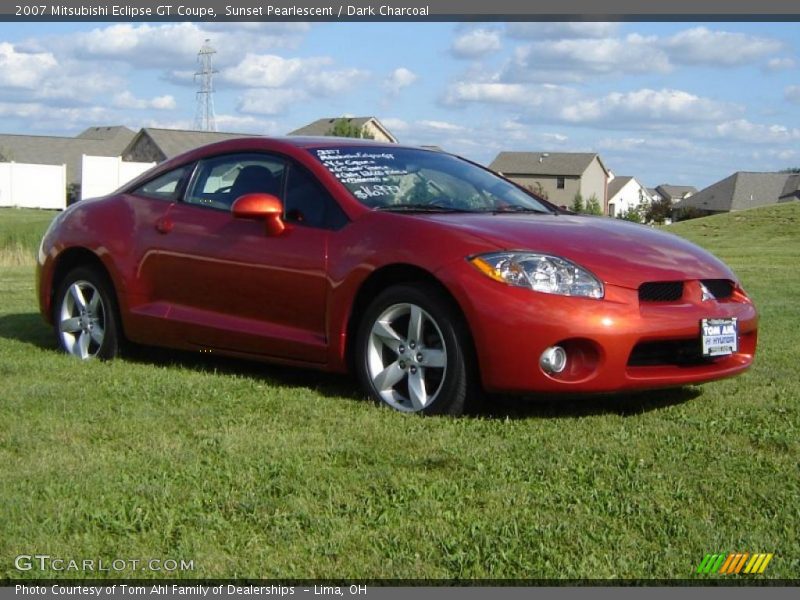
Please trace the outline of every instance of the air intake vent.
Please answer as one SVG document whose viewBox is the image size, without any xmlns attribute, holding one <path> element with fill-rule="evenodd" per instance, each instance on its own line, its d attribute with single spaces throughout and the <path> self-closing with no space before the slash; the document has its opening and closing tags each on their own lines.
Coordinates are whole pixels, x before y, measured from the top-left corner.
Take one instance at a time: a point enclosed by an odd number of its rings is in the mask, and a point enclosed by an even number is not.
<svg viewBox="0 0 800 600">
<path fill-rule="evenodd" d="M 648 282 L 641 285 L 638 290 L 640 302 L 670 302 L 679 300 L 682 297 L 684 284 L 680 281 L 674 281 L 672 282 Z"/>
<path fill-rule="evenodd" d="M 694 366 L 706 364 L 713 362 L 713 358 L 703 357 L 699 339 L 692 340 L 669 340 L 642 342 L 635 346 L 628 360 L 628 367 L 677 366 Z"/>
<path fill-rule="evenodd" d="M 701 281 L 716 299 L 726 299 L 732 296 L 734 289 L 734 284 L 730 280 L 720 279 L 708 279 Z"/>
</svg>

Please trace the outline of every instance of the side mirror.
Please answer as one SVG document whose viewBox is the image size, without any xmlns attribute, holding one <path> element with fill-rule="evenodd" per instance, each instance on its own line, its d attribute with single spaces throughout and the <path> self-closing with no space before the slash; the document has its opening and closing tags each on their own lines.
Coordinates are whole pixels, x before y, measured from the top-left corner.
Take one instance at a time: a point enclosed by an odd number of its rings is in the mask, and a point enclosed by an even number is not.
<svg viewBox="0 0 800 600">
<path fill-rule="evenodd" d="M 282 217 L 284 208 L 280 199 L 273 195 L 262 193 L 252 193 L 243 195 L 235 200 L 231 208 L 233 216 L 237 218 L 260 220 L 264 220 L 268 235 L 275 236 L 280 235 L 285 230 L 286 226 Z"/>
</svg>

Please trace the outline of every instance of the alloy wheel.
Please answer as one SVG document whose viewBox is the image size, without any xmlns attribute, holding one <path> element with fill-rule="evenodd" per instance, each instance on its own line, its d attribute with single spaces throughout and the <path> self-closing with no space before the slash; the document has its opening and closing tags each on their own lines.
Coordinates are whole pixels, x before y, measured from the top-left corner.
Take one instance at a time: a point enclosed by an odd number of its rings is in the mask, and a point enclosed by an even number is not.
<svg viewBox="0 0 800 600">
<path fill-rule="evenodd" d="M 435 401 L 444 384 L 447 367 L 447 353 L 441 329 L 431 315 L 414 303 L 397 303 L 386 308 L 373 323 L 367 343 L 367 371 L 373 387 L 384 402 L 393 408 L 406 412 L 419 412 Z"/>
<path fill-rule="evenodd" d="M 64 348 L 71 354 L 85 360 L 96 356 L 100 350 L 105 339 L 106 319 L 106 310 L 99 290 L 90 282 L 80 279 L 69 286 L 63 296 L 58 317 L 58 331 Z"/>
</svg>

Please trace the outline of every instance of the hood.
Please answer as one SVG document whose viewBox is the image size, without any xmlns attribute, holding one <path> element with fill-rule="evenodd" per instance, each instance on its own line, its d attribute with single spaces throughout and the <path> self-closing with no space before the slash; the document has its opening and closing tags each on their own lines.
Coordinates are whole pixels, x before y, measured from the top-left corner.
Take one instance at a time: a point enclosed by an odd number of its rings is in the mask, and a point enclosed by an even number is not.
<svg viewBox="0 0 800 600">
<path fill-rule="evenodd" d="M 695 279 L 735 279 L 734 274 L 726 265 L 707 251 L 675 235 L 644 226 L 613 218 L 563 215 L 550 215 L 496 214 L 492 215 L 436 215 L 435 219 L 451 228 L 457 229 L 497 246 L 498 250 L 531 250 L 560 256 L 588 269 L 605 283 L 636 289 L 643 282 Z"/>
</svg>

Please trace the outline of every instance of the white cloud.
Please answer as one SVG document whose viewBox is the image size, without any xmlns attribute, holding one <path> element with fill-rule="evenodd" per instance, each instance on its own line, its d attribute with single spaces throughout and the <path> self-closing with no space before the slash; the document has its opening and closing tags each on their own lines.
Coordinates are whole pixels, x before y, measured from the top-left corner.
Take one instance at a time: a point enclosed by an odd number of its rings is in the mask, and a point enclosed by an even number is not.
<svg viewBox="0 0 800 600">
<path fill-rule="evenodd" d="M 558 22 L 554 23 L 540 22 L 531 22 L 527 23 L 508 23 L 506 32 L 509 37 L 520 39 L 560 39 L 605 38 L 615 35 L 619 28 L 619 23 L 603 22 Z"/>
<path fill-rule="evenodd" d="M 597 148 L 611 154 L 627 154 L 640 158 L 648 152 L 657 153 L 664 160 L 679 161 L 681 154 L 692 156 L 715 156 L 722 159 L 730 153 L 726 150 L 721 150 L 711 147 L 704 143 L 699 143 L 695 138 L 697 132 L 689 132 L 684 128 L 681 137 L 661 133 L 645 137 L 634 137 L 630 136 L 602 138 L 596 142 Z"/>
<path fill-rule="evenodd" d="M 55 106 L 71 106 L 91 104 L 95 95 L 107 93 L 119 88 L 122 83 L 121 78 L 115 74 L 70 59 L 59 61 L 53 53 L 35 51 L 21 52 L 14 45 L 0 41 L 0 96 L 10 100 L 27 101 L 49 100 Z"/>
<path fill-rule="evenodd" d="M 381 118 L 380 120 L 388 129 L 394 133 L 401 133 L 409 130 L 409 123 L 403 119 L 391 117 Z"/>
<path fill-rule="evenodd" d="M 713 31 L 703 27 L 697 27 L 679 32 L 664 40 L 663 46 L 669 53 L 672 62 L 689 65 L 737 66 L 750 63 L 783 49 L 783 44 L 778 40 L 733 32 Z"/>
<path fill-rule="evenodd" d="M 671 68 L 667 55 L 657 47 L 655 37 L 646 37 L 636 34 L 631 34 L 622 39 L 567 39 L 555 41 L 537 42 L 517 49 L 514 60 L 509 64 L 501 76 L 505 81 L 579 81 L 590 75 L 614 75 L 667 73 Z"/>
<path fill-rule="evenodd" d="M 782 125 L 768 125 L 753 123 L 745 119 L 729 121 L 718 124 L 714 129 L 716 136 L 722 139 L 740 141 L 750 143 L 759 143 L 770 144 L 795 142 L 800 140 L 800 129 L 787 127 Z"/>
<path fill-rule="evenodd" d="M 124 91 L 113 96 L 112 105 L 117 108 L 126 109 L 145 109 L 168 110 L 175 109 L 177 105 L 173 96 L 169 95 L 158 96 L 148 100 L 135 97 L 130 91 Z"/>
<path fill-rule="evenodd" d="M 358 83 L 364 81 L 369 77 L 369 72 L 355 68 L 346 68 L 348 69 L 328 70 L 309 73 L 305 77 L 305 83 L 307 87 L 313 94 L 327 96 L 346 93 L 354 91 Z"/>
<path fill-rule="evenodd" d="M 502 49 L 501 48 L 500 32 L 496 30 L 482 29 L 477 29 L 464 33 L 455 38 L 451 47 L 452 54 L 459 58 L 477 58 Z"/>
<path fill-rule="evenodd" d="M 285 127 L 272 120 L 266 120 L 251 116 L 233 115 L 225 113 L 215 115 L 217 131 L 229 133 L 244 133 L 264 135 L 282 135 L 286 133 Z M 155 128 L 190 130 L 194 128 L 193 120 L 187 119 L 168 119 L 148 118 L 135 126 L 141 126 Z"/>
<path fill-rule="evenodd" d="M 422 120 L 417 122 L 420 126 L 439 132 L 445 132 L 452 133 L 465 131 L 465 127 L 444 121 L 430 120 Z"/>
<path fill-rule="evenodd" d="M 177 63 L 192 64 L 196 61 L 196 55 L 207 37 L 197 24 L 187 22 L 163 25 L 121 23 L 74 34 L 60 44 L 64 50 L 84 59 L 108 59 L 120 61 L 139 67 L 174 67 Z"/>
<path fill-rule="evenodd" d="M 521 39 L 532 39 L 531 43 L 518 47 L 513 58 L 500 73 L 500 80 L 509 82 L 524 81 L 559 82 L 581 81 L 590 76 L 622 76 L 634 74 L 669 73 L 676 65 L 730 67 L 754 63 L 784 49 L 783 42 L 770 38 L 698 27 L 684 30 L 667 37 L 634 33 L 617 37 L 617 24 L 589 23 L 556 24 L 552 23 L 526 23 L 509 25 L 507 35 Z M 775 70 L 789 67 L 794 64 L 793 59 L 772 58 L 765 68 Z"/>
<path fill-rule="evenodd" d="M 515 119 L 509 119 L 502 122 L 500 126 L 500 130 L 504 140 L 514 142 L 520 142 L 525 144 L 529 147 L 532 145 L 540 145 L 544 147 L 563 146 L 569 141 L 568 136 L 560 133 L 544 132 L 539 132 L 534 126 L 519 121 Z"/>
<path fill-rule="evenodd" d="M 250 116 L 220 114 L 215 117 L 218 131 L 230 132 L 257 133 L 264 135 L 282 135 L 286 134 L 285 127 L 272 120 L 265 120 Z"/>
<path fill-rule="evenodd" d="M 309 97 L 305 91 L 297 89 L 253 89 L 247 91 L 240 97 L 236 108 L 241 112 L 249 114 L 274 115 L 281 114 L 294 104 L 300 102 L 304 101 Z"/>
<path fill-rule="evenodd" d="M 473 102 L 508 104 L 520 104 L 524 102 L 526 97 L 526 86 L 519 84 L 484 82 L 470 82 L 466 81 L 452 84 L 447 87 L 443 100 L 446 105 L 456 105 Z"/>
<path fill-rule="evenodd" d="M 0 42 L 0 86 L 6 86 L 16 88 L 32 89 L 41 85 L 44 79 L 53 73 L 58 68 L 58 63 L 52 53 L 47 52 L 25 53 L 18 52 L 12 44 L 5 42 Z"/>
<path fill-rule="evenodd" d="M 583 100 L 564 107 L 559 111 L 559 116 L 566 121 L 573 123 L 602 123 L 608 127 L 627 127 L 633 124 L 644 125 L 671 124 L 719 120 L 739 111 L 738 107 L 695 95 L 685 91 L 670 89 L 655 90 L 649 89 L 642 89 L 631 92 L 622 93 L 616 92 L 600 98 Z"/>
<path fill-rule="evenodd" d="M 413 84 L 419 78 L 414 72 L 407 68 L 403 67 L 399 67 L 394 69 L 384 82 L 384 87 L 390 95 L 397 95 L 403 89 Z"/>
<path fill-rule="evenodd" d="M 275 115 L 285 112 L 294 104 L 308 100 L 314 97 L 344 94 L 355 90 L 359 84 L 369 76 L 368 72 L 356 68 L 338 69 L 332 68 L 334 61 L 329 57 L 287 58 L 276 55 L 259 55 L 248 53 L 239 63 L 220 72 L 220 80 L 231 86 L 247 88 L 243 95 L 239 97 L 238 110 L 245 113 Z"/>
<path fill-rule="evenodd" d="M 296 58 L 286 58 L 276 55 L 247 53 L 239 63 L 229 68 L 222 70 L 219 76 L 220 80 L 231 85 L 250 88 L 278 88 L 294 83 L 304 77 L 318 73 L 330 66 L 334 61 L 328 57 Z"/>
<path fill-rule="evenodd" d="M 784 96 L 786 100 L 792 103 L 796 104 L 800 104 L 800 86 L 788 86 L 785 90 Z"/>
<path fill-rule="evenodd" d="M 798 67 L 798 62 L 794 58 L 786 57 L 777 57 L 768 60 L 764 66 L 765 71 L 776 72 L 786 70 L 790 70 Z"/>
<path fill-rule="evenodd" d="M 213 61 L 218 65 L 226 66 L 238 60 L 244 48 L 254 52 L 277 48 L 293 48 L 301 41 L 309 29 L 309 25 L 301 23 L 200 23 L 185 22 L 154 25 L 145 24 L 119 23 L 58 38 L 54 43 L 61 53 L 87 59 L 108 59 L 120 61 L 137 68 L 173 68 L 180 63 L 191 67 L 196 65 L 198 52 L 207 38 L 217 51 Z"/>
<path fill-rule="evenodd" d="M 26 120 L 30 128 L 42 131 L 67 131 L 82 128 L 100 123 L 106 123 L 115 121 L 115 115 L 104 106 L 84 106 L 77 108 L 59 108 L 36 102 L 14 103 L 0 102 L 0 117 L 6 117 L 17 118 Z"/>
</svg>

